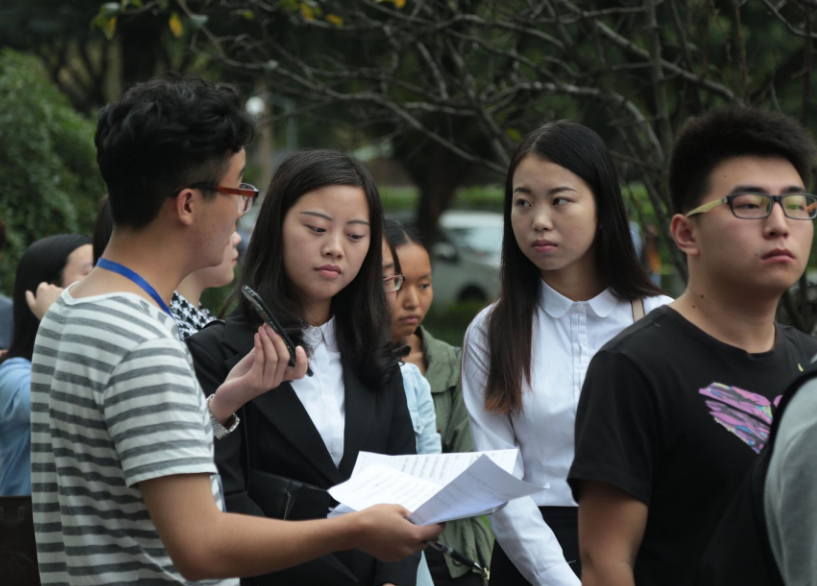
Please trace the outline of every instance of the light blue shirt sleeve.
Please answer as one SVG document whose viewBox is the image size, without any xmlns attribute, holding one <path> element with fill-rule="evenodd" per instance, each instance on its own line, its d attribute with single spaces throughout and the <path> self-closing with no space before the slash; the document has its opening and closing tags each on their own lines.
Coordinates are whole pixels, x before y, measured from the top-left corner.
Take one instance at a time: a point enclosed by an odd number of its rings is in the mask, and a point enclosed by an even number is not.
<svg viewBox="0 0 817 586">
<path fill-rule="evenodd" d="M 4 362 L 4 367 L 0 373 L 0 420 L 8 426 L 17 425 L 30 426 L 30 395 L 31 373 L 31 363 L 23 358 L 12 358 Z"/>
<path fill-rule="evenodd" d="M 404 363 L 401 368 L 408 406 L 414 430 L 418 454 L 437 454 L 442 452 L 441 437 L 437 430 L 435 409 L 429 383 L 422 375 L 419 369 L 414 364 Z"/>
<path fill-rule="evenodd" d="M 31 449 L 30 405 L 31 362 L 23 358 L 13 358 L 5 361 L 0 368 L 0 496 L 26 495 L 31 493 L 30 453 Z"/>
</svg>

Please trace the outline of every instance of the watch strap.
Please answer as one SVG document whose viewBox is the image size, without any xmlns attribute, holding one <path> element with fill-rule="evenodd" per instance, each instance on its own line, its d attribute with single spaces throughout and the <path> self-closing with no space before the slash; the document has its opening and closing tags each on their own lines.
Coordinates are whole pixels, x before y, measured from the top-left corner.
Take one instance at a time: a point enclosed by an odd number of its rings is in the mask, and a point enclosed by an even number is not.
<svg viewBox="0 0 817 586">
<path fill-rule="evenodd" d="M 217 439 L 221 439 L 225 437 L 235 430 L 238 426 L 240 421 L 239 417 L 235 414 L 232 415 L 230 419 L 226 423 L 226 425 L 222 425 L 214 416 L 210 408 L 210 403 L 214 396 L 214 394 L 207 397 L 205 401 L 214 436 Z"/>
</svg>

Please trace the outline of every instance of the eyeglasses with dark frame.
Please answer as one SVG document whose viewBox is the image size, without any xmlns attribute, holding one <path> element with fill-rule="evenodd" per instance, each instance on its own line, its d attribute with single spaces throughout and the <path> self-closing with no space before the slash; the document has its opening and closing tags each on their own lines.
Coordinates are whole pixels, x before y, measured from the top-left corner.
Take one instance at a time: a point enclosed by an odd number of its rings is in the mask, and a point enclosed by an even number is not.
<svg viewBox="0 0 817 586">
<path fill-rule="evenodd" d="M 796 220 L 811 220 L 817 218 L 817 195 L 805 193 L 794 193 L 779 195 L 772 195 L 757 193 L 736 193 L 700 206 L 687 213 L 686 217 L 706 213 L 723 204 L 728 204 L 734 216 L 740 219 L 764 219 L 769 217 L 775 203 L 779 203 L 786 217 Z"/>
<path fill-rule="evenodd" d="M 240 213 L 243 214 L 249 210 L 260 193 L 258 189 L 252 185 L 247 183 L 241 183 L 238 188 L 234 188 L 221 186 L 210 183 L 196 183 L 186 187 L 192 189 L 202 189 L 215 191 L 222 194 L 239 196 L 238 203 Z M 180 188 L 169 197 L 176 197 L 184 188 Z"/>
<path fill-rule="evenodd" d="M 387 292 L 395 292 L 399 291 L 404 281 L 404 277 L 401 275 L 394 275 L 383 278 L 385 288 Z"/>
</svg>

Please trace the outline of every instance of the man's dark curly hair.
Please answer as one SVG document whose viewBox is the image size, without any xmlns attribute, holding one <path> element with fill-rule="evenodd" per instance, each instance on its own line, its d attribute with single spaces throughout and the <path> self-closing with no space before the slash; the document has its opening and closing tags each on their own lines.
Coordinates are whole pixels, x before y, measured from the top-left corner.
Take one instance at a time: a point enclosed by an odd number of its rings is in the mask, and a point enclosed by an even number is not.
<svg viewBox="0 0 817 586">
<path fill-rule="evenodd" d="M 710 175 L 714 168 L 727 159 L 744 156 L 775 157 L 788 160 L 798 172 L 807 187 L 811 179 L 812 169 L 817 151 L 817 146 L 810 133 L 795 120 L 784 114 L 743 107 L 733 107 L 714 111 L 691 119 L 684 126 L 676 140 L 670 164 L 669 185 L 674 213 L 685 213 L 698 206 L 708 189 Z"/>
<path fill-rule="evenodd" d="M 156 217 L 166 198 L 188 185 L 201 182 L 217 183 L 226 172 L 231 157 L 251 141 L 255 127 L 254 121 L 245 111 L 237 89 L 231 85 L 217 84 L 198 78 L 155 79 L 133 86 L 118 103 L 106 105 L 100 112 L 95 138 L 98 165 L 108 190 L 114 225 L 136 229 L 146 226 Z"/>
</svg>

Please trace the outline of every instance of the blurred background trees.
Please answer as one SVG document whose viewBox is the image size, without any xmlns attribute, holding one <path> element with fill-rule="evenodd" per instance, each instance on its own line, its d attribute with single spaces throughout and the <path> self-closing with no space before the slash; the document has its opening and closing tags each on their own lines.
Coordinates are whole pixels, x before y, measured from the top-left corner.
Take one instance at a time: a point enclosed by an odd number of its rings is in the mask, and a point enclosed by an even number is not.
<svg viewBox="0 0 817 586">
<path fill-rule="evenodd" d="M 387 197 L 387 207 L 411 205 L 424 236 L 433 241 L 440 215 L 449 208 L 469 205 L 476 188 L 480 206 L 501 210 L 501 190 L 509 155 L 524 134 L 551 119 L 567 117 L 588 125 L 605 138 L 617 160 L 633 219 L 655 235 L 662 285 L 674 294 L 684 285 L 684 261 L 668 239 L 667 165 L 673 138 L 688 117 L 724 104 L 745 104 L 784 111 L 812 127 L 815 120 L 813 58 L 816 0 L 305 0 L 129 0 L 105 4 L 88 0 L 7 0 L 0 12 L 0 40 L 41 57 L 50 77 L 79 111 L 90 114 L 133 82 L 170 70 L 191 71 L 242 85 L 263 122 L 261 138 L 254 152 L 256 178 L 263 191 L 277 156 L 295 146 L 338 146 L 369 158 Z M 805 279 L 785 301 L 786 319 L 809 331 L 816 320 Z"/>
<path fill-rule="evenodd" d="M 104 194 L 104 186 L 96 166 L 96 154 L 93 142 L 94 124 L 73 109 L 65 95 L 54 86 L 41 62 L 35 57 L 5 49 L 0 52 L 0 175 L 2 182 L 0 189 L 0 217 L 6 225 L 9 244 L 0 263 L 0 290 L 10 294 L 19 258 L 30 243 L 46 235 L 70 232 L 90 234 L 100 197 Z"/>
</svg>

